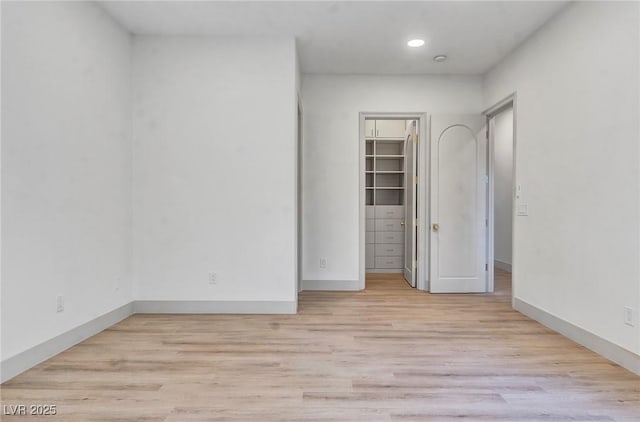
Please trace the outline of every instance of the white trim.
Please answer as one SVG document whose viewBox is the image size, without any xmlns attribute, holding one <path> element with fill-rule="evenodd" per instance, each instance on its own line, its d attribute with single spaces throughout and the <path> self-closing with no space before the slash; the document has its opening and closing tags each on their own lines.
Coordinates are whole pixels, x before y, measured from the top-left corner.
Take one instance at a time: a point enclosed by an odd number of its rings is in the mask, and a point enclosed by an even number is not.
<svg viewBox="0 0 640 422">
<path fill-rule="evenodd" d="M 296 122 L 296 158 L 296 173 L 295 171 L 296 181 L 295 193 L 296 199 L 296 222 L 295 226 L 296 236 L 296 284 L 294 294 L 297 302 L 298 298 L 298 292 L 301 291 L 303 268 L 303 196 L 303 153 L 303 112 L 301 96 L 297 91 Z"/>
<path fill-rule="evenodd" d="M 428 292 L 429 286 L 428 254 L 430 246 L 430 239 L 428 235 L 429 221 L 428 208 L 428 199 L 430 196 L 430 184 L 428 178 L 428 171 L 430 160 L 430 127 L 431 123 L 430 118 L 426 113 L 420 113 L 419 122 L 418 160 L 418 180 L 417 217 L 418 221 L 417 228 L 416 251 L 417 264 L 416 269 L 416 289 Z"/>
<path fill-rule="evenodd" d="M 115 309 L 72 329 L 28 349 L 1 362 L 0 377 L 0 382 L 4 382 L 48 359 L 91 337 L 112 326 L 133 314 L 133 301 L 127 304 Z"/>
<path fill-rule="evenodd" d="M 607 340 L 568 322 L 532 305 L 518 298 L 514 298 L 513 303 L 515 309 L 530 318 L 591 350 L 609 360 L 614 362 L 635 374 L 640 375 L 640 356 L 617 345 Z"/>
<path fill-rule="evenodd" d="M 499 114 L 507 109 L 512 107 L 515 103 L 516 93 L 514 92 L 496 103 L 481 113 L 482 114 L 488 117 L 493 117 Z"/>
<path fill-rule="evenodd" d="M 139 314 L 159 313 L 160 314 L 295 314 L 297 311 L 297 301 L 224 301 L 188 300 L 184 301 L 178 300 L 139 300 L 134 302 L 134 313 Z"/>
<path fill-rule="evenodd" d="M 302 287 L 303 291 L 358 291 L 363 290 L 360 280 L 302 280 Z"/>
<path fill-rule="evenodd" d="M 485 134 L 488 134 L 486 141 L 487 143 L 487 161 L 486 165 L 487 169 L 487 198 L 486 217 L 487 221 L 486 228 L 486 249 L 487 255 L 486 259 L 487 267 L 486 291 L 493 293 L 495 290 L 495 282 L 494 265 L 488 265 L 495 261 L 495 116 L 491 115 L 486 117 L 486 130 Z"/>
<path fill-rule="evenodd" d="M 365 273 L 366 261 L 366 214 L 365 210 L 366 194 L 366 177 L 365 173 L 366 165 L 366 160 L 365 155 L 366 150 L 365 127 L 365 113 L 359 113 L 359 173 L 359 239 L 358 243 L 359 247 L 359 280 L 358 290 L 365 290 L 366 271 Z"/>
<path fill-rule="evenodd" d="M 516 261 L 516 206 L 515 191 L 517 183 L 517 168 L 516 164 L 517 144 L 517 92 L 512 93 L 489 108 L 482 113 L 487 116 L 487 125 L 491 122 L 489 143 L 493 149 L 494 135 L 493 121 L 497 115 L 510 108 L 513 110 L 512 146 L 512 210 L 511 237 L 512 252 L 511 256 L 512 264 L 509 264 L 509 271 L 512 272 L 512 303 L 515 308 L 515 296 L 517 292 L 517 273 L 512 270 Z M 492 150 L 489 159 L 490 170 L 489 186 L 491 197 L 490 208 L 488 217 L 489 221 L 488 229 L 492 237 L 490 247 L 490 254 L 488 262 L 494 261 L 495 266 L 494 233 L 495 228 L 494 213 L 494 174 L 495 158 Z M 490 269 L 490 285 L 494 287 L 494 276 L 493 269 Z"/>
<path fill-rule="evenodd" d="M 494 267 L 495 267 L 508 272 L 512 272 L 512 265 L 513 264 L 502 261 L 495 259 L 494 260 Z"/>
</svg>

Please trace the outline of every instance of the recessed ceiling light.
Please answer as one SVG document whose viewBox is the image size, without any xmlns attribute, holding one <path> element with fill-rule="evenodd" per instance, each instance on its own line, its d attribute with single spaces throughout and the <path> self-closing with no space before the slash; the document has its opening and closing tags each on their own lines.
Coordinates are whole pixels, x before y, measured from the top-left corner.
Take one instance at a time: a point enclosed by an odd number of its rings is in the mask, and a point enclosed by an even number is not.
<svg viewBox="0 0 640 422">
<path fill-rule="evenodd" d="M 424 40 L 420 39 L 413 39 L 407 42 L 408 46 L 413 47 L 419 47 L 424 45 L 425 44 Z"/>
<path fill-rule="evenodd" d="M 445 55 L 440 54 L 433 57 L 433 60 L 436 62 L 443 62 L 447 60 L 447 56 Z"/>
</svg>

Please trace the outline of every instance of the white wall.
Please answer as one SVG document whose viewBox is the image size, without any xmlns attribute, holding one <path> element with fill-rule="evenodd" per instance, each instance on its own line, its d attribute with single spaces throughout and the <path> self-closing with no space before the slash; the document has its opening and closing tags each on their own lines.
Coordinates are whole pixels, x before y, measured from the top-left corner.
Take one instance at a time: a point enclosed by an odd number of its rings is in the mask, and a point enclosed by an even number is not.
<svg viewBox="0 0 640 422">
<path fill-rule="evenodd" d="M 508 109 L 495 116 L 494 121 L 494 175 L 494 257 L 500 264 L 509 266 L 512 262 L 512 208 L 513 134 L 513 109 Z"/>
<path fill-rule="evenodd" d="M 303 280 L 318 280 L 353 281 L 359 279 L 359 112 L 427 112 L 431 114 L 462 113 L 479 113 L 482 109 L 482 82 L 480 77 L 432 76 L 409 76 L 303 75 L 304 129 L 303 216 Z M 320 257 L 327 257 L 327 269 L 319 269 Z"/>
<path fill-rule="evenodd" d="M 295 45 L 293 39 L 180 37 L 134 37 L 134 266 L 136 298 L 141 300 L 216 301 L 296 301 L 296 212 Z M 217 284 L 208 284 L 211 271 L 217 274 Z"/>
<path fill-rule="evenodd" d="M 529 217 L 515 217 L 514 263 L 515 297 L 635 353 L 640 353 L 640 336 L 637 313 L 640 304 L 639 191 L 638 118 L 639 114 L 639 58 L 638 3 L 589 2 L 572 4 L 488 74 L 485 80 L 485 105 L 489 106 L 517 90 L 516 183 L 522 186 L 522 203 L 528 203 Z M 636 327 L 623 325 L 623 306 L 632 306 L 636 311 Z"/>
<path fill-rule="evenodd" d="M 59 2 L 24 3 L 2 2 L 2 342 L 3 361 L 131 301 L 131 121 L 130 36 L 99 8 L 91 3 Z M 56 313 L 57 295 L 64 295 L 65 311 Z"/>
</svg>

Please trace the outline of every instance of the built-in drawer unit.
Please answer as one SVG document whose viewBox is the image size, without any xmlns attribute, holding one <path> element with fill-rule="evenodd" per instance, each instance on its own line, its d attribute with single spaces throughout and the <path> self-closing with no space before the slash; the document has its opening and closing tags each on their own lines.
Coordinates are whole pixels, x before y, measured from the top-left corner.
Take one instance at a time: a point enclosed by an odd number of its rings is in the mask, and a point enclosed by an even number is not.
<svg viewBox="0 0 640 422">
<path fill-rule="evenodd" d="M 366 219 L 365 226 L 366 231 L 369 232 L 374 232 L 376 229 L 376 224 L 374 219 Z"/>
<path fill-rule="evenodd" d="M 405 226 L 401 225 L 402 219 L 375 219 L 375 232 L 383 232 L 387 231 L 396 232 L 400 232 L 404 231 L 404 227 Z"/>
<path fill-rule="evenodd" d="M 404 206 L 375 206 L 375 218 L 380 219 L 404 219 Z M 366 218 L 371 218 L 370 216 Z"/>
<path fill-rule="evenodd" d="M 365 262 L 368 263 L 374 263 L 375 261 L 375 245 L 373 244 L 368 244 L 366 245 L 365 254 L 366 254 L 365 258 Z"/>
<path fill-rule="evenodd" d="M 404 245 L 398 244 L 375 244 L 375 257 L 392 257 L 403 256 L 404 250 Z"/>
<path fill-rule="evenodd" d="M 391 269 L 402 269 L 402 263 L 403 257 L 375 257 L 375 264 L 376 268 Z"/>
<path fill-rule="evenodd" d="M 366 232 L 365 236 L 366 244 L 371 244 L 376 243 L 376 237 L 375 232 Z"/>
<path fill-rule="evenodd" d="M 375 207 L 373 206 L 366 206 L 365 209 L 366 218 L 369 219 L 374 219 L 376 215 Z"/>
<path fill-rule="evenodd" d="M 404 232 L 375 232 L 375 243 L 382 244 L 404 244 Z"/>
</svg>

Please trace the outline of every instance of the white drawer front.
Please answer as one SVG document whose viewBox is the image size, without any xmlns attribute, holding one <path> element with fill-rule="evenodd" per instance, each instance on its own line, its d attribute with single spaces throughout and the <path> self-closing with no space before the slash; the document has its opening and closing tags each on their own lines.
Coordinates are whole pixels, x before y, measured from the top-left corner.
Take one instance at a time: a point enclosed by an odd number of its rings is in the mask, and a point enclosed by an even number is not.
<svg viewBox="0 0 640 422">
<path fill-rule="evenodd" d="M 369 268 L 373 268 L 375 264 L 375 251 L 374 246 L 376 246 L 372 244 L 368 244 L 367 246 L 366 244 L 366 253 L 365 257 L 366 267 Z"/>
<path fill-rule="evenodd" d="M 404 255 L 404 249 L 403 245 L 399 244 L 375 244 L 375 253 L 376 257 L 396 257 Z"/>
<path fill-rule="evenodd" d="M 404 231 L 404 227 L 400 224 L 402 220 L 400 219 L 375 219 L 375 231 L 378 232 L 400 232 Z"/>
<path fill-rule="evenodd" d="M 366 244 L 371 244 L 375 243 L 376 238 L 375 233 L 376 232 L 366 232 L 365 236 L 366 242 Z"/>
<path fill-rule="evenodd" d="M 375 217 L 379 219 L 400 219 L 404 218 L 404 206 L 377 206 L 375 209 Z"/>
<path fill-rule="evenodd" d="M 375 243 L 382 244 L 404 244 L 404 232 L 379 232 L 375 234 Z"/>
<path fill-rule="evenodd" d="M 371 219 L 375 218 L 375 207 L 373 206 L 366 206 L 365 209 L 366 213 L 366 217 L 367 219 Z"/>
<path fill-rule="evenodd" d="M 376 227 L 376 224 L 374 219 L 366 219 L 366 231 L 375 231 Z"/>
<path fill-rule="evenodd" d="M 402 257 L 375 257 L 375 264 L 376 268 L 397 269 L 402 269 Z"/>
</svg>

